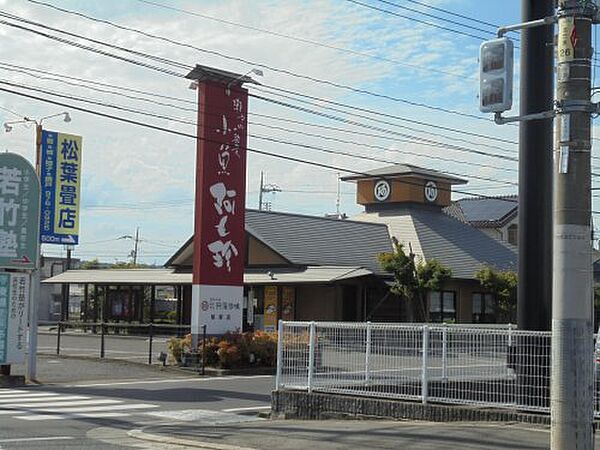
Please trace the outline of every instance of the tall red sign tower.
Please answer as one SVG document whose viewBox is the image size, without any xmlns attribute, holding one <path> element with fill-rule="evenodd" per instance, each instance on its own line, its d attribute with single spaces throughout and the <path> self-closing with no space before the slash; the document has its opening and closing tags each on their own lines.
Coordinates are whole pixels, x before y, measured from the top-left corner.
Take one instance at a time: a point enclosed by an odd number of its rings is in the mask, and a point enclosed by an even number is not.
<svg viewBox="0 0 600 450">
<path fill-rule="evenodd" d="M 199 65 L 186 76 L 197 83 L 198 97 L 197 148 L 193 271 L 191 322 L 192 336 L 198 336 L 205 325 L 208 334 L 221 334 L 231 331 L 241 330 L 243 306 L 243 283 L 245 256 L 245 200 L 246 178 L 247 114 L 247 90 L 242 87 L 243 83 L 252 81 L 250 77 Z"/>
</svg>

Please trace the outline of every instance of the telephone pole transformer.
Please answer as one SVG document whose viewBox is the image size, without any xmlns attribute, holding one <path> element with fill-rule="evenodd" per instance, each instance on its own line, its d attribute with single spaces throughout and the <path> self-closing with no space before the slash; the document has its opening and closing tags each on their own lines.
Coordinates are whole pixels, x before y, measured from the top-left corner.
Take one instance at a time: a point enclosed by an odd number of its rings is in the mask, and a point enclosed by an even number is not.
<svg viewBox="0 0 600 450">
<path fill-rule="evenodd" d="M 593 1 L 571 0 L 558 0 L 557 76 L 554 163 L 553 242 L 552 346 L 551 359 L 551 446 L 552 450 L 593 449 L 593 403 L 594 399 L 593 370 L 593 331 L 591 215 L 591 114 L 596 110 L 591 101 L 591 60 L 593 53 L 591 42 L 592 27 L 597 9 Z"/>
</svg>

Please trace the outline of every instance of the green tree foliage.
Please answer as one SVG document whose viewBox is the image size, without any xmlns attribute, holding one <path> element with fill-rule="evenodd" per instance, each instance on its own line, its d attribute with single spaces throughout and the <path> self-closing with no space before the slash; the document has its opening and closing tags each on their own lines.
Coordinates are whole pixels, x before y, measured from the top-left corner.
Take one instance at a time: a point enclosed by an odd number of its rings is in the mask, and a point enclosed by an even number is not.
<svg viewBox="0 0 600 450">
<path fill-rule="evenodd" d="M 132 262 L 116 262 L 109 267 L 112 269 L 129 269 L 144 268 L 148 268 L 152 267 L 152 266 L 145 264 L 138 264 L 140 263 L 135 264 Z"/>
<path fill-rule="evenodd" d="M 501 271 L 488 266 L 479 270 L 474 276 L 479 280 L 482 287 L 494 295 L 496 302 L 497 321 L 503 323 L 514 322 L 516 318 L 516 309 L 517 287 L 518 283 L 517 274 L 513 271 Z"/>
<path fill-rule="evenodd" d="M 98 259 L 96 258 L 91 260 L 85 261 L 80 265 L 80 269 L 89 270 L 98 269 L 100 268 L 100 264 Z"/>
<path fill-rule="evenodd" d="M 393 252 L 382 253 L 378 255 L 378 260 L 383 270 L 393 274 L 394 282 L 390 289 L 392 293 L 409 302 L 415 319 L 421 321 L 430 319 L 426 305 L 427 292 L 441 290 L 443 285 L 451 276 L 451 270 L 435 259 L 426 262 L 420 261 L 415 262 L 415 254 L 411 252 L 406 253 L 403 245 L 393 238 Z"/>
</svg>

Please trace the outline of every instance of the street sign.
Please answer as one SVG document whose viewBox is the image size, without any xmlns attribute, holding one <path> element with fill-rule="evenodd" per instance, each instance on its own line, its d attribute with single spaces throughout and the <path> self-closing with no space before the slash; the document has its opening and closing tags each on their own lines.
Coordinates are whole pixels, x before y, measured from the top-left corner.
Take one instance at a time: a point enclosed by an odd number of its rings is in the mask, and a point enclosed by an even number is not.
<svg viewBox="0 0 600 450">
<path fill-rule="evenodd" d="M 33 167 L 26 159 L 18 154 L 8 153 L 0 153 L 0 268 L 9 268 L 27 270 L 31 270 L 37 267 L 38 253 L 39 207 L 40 192 L 38 178 Z"/>
<path fill-rule="evenodd" d="M 24 273 L 16 273 L 0 272 L 0 365 L 24 363 L 26 344 L 27 317 L 29 293 L 30 286 L 29 279 L 29 275 Z"/>
<path fill-rule="evenodd" d="M 41 172 L 41 187 L 42 191 L 40 233 L 40 242 L 52 244 L 78 245 L 81 168 L 82 137 L 78 136 L 43 130 L 41 146 L 42 147 L 40 168 Z"/>
</svg>

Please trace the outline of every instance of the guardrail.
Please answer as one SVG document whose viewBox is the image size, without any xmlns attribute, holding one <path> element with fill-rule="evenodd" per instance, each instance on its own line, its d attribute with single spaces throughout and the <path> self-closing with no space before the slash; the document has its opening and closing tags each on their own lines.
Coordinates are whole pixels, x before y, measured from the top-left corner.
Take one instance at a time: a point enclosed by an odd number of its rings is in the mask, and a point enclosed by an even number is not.
<svg viewBox="0 0 600 450">
<path fill-rule="evenodd" d="M 480 406 L 549 412 L 550 358 L 550 332 L 521 331 L 510 327 L 481 327 L 416 324 L 296 322 L 280 322 L 276 379 L 276 389 L 292 389 L 364 396 Z M 598 383 L 595 383 L 595 416 L 600 416 L 598 401 Z"/>
<path fill-rule="evenodd" d="M 179 325 L 156 323 L 139 324 L 102 322 L 70 322 L 39 322 L 40 326 L 49 326 L 56 334 L 56 344 L 55 353 L 59 356 L 64 349 L 63 344 L 65 339 L 79 338 L 83 337 L 98 338 L 96 345 L 77 349 L 79 357 L 83 351 L 87 356 L 92 356 L 95 348 L 100 359 L 109 358 L 108 353 L 117 353 L 134 356 L 123 356 L 118 359 L 137 359 L 142 352 L 147 353 L 147 362 L 150 366 L 153 362 L 155 339 L 159 337 L 180 336 L 190 331 L 190 325 Z M 134 347 L 131 351 L 119 350 L 107 350 L 107 341 L 122 338 L 118 343 L 121 347 L 128 337 L 133 338 L 131 342 L 135 342 Z M 203 375 L 205 369 L 204 350 L 194 357 Z M 165 365 L 167 356 L 165 347 L 157 358 Z M 84 333 L 68 333 L 68 330 L 80 330 Z M 206 341 L 206 331 L 204 327 L 202 343 Z M 146 341 L 147 345 L 139 344 L 140 341 Z M 66 348 L 67 353 L 73 349 Z"/>
</svg>

